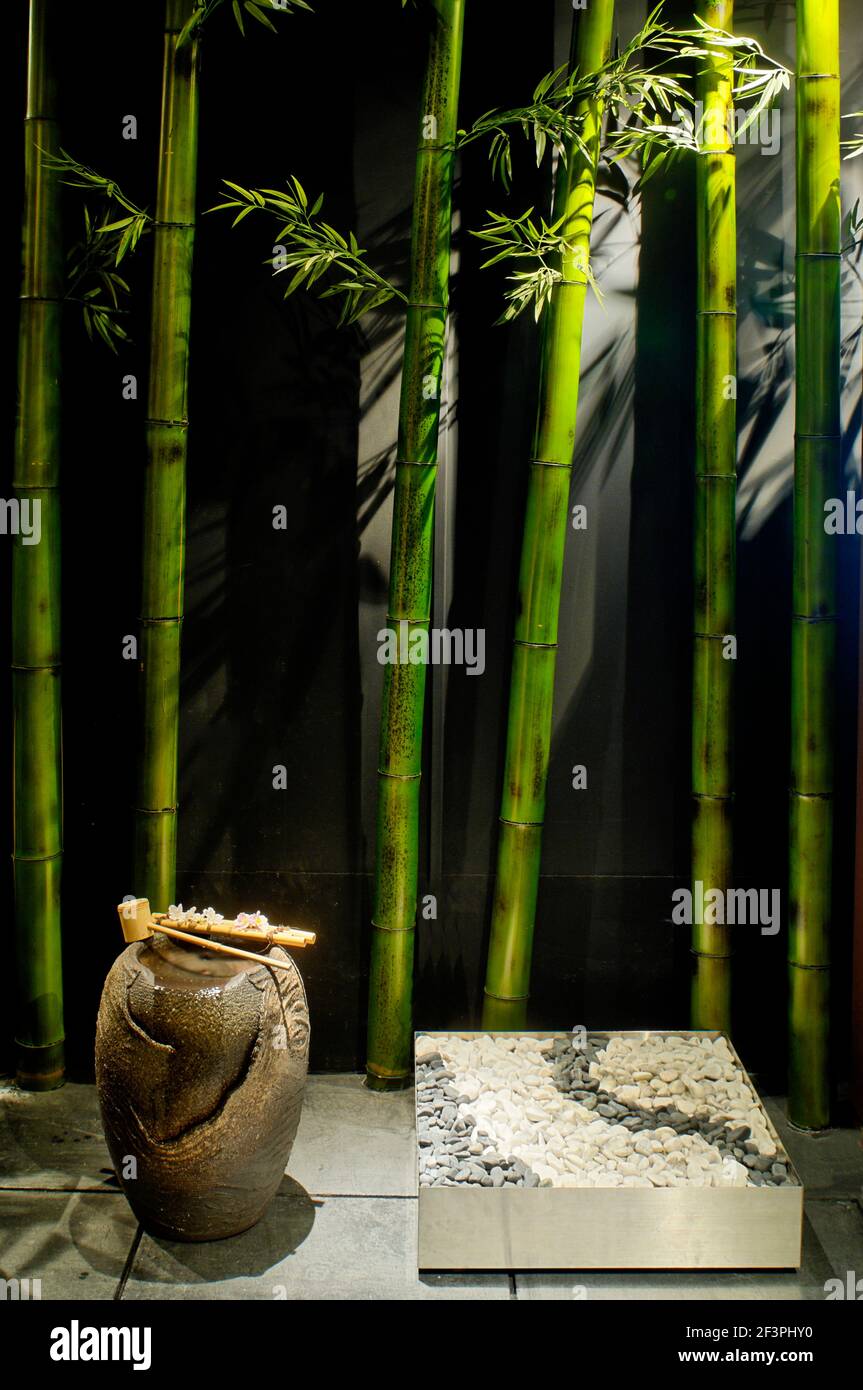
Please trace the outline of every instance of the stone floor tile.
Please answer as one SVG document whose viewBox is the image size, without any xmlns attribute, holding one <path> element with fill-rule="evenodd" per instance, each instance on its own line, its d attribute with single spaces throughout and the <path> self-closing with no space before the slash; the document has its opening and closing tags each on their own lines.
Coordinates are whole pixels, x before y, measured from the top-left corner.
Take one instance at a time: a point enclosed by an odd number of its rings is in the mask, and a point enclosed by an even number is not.
<svg viewBox="0 0 863 1390">
<path fill-rule="evenodd" d="M 400 1198 L 311 1198 L 286 1182 L 282 1195 L 278 1196 L 261 1222 L 249 1232 L 229 1240 L 201 1245 L 185 1245 L 143 1237 L 123 1297 L 130 1299 L 399 1300 L 452 1299 L 504 1299 L 510 1297 L 510 1282 L 506 1274 L 419 1275 L 416 1266 L 416 1200 Z"/>
<path fill-rule="evenodd" d="M 288 1174 L 312 1194 L 416 1196 L 417 1187 L 415 1148 L 415 1106 L 413 1089 L 389 1094 L 369 1091 L 358 1074 L 314 1075 L 308 1081 L 299 1130 L 288 1167 Z"/>
<path fill-rule="evenodd" d="M 26 1092 L 11 1083 L 0 1083 L 0 1188 L 20 1188 L 66 1190 L 116 1188 L 111 1162 L 103 1135 L 95 1086 L 69 1083 L 55 1091 L 43 1093 Z"/>
<path fill-rule="evenodd" d="M 107 1300 L 114 1298 L 138 1226 L 124 1198 L 118 1193 L 37 1193 L 8 1190 L 0 1193 L 0 1277 L 40 1279 L 42 1300 L 84 1299 Z"/>
</svg>

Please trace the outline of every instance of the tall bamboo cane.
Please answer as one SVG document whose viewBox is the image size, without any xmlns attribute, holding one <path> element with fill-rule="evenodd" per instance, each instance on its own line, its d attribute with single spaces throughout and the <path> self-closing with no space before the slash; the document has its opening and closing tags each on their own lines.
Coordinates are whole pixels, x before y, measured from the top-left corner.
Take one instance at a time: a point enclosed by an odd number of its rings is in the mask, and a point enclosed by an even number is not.
<svg viewBox="0 0 863 1390">
<path fill-rule="evenodd" d="M 154 266 L 146 436 L 147 444 L 143 523 L 143 576 L 139 655 L 141 663 L 141 741 L 136 826 L 135 889 L 159 910 L 167 910 L 174 897 L 176 853 L 180 654 L 184 583 L 188 365 L 195 211 L 198 121 L 197 43 L 194 39 L 177 51 L 177 37 L 194 10 L 194 0 L 166 0 L 158 189 L 154 234 Z"/>
<path fill-rule="evenodd" d="M 451 198 L 465 0 L 429 0 L 431 28 L 422 102 L 414 190 L 409 303 L 406 320 L 391 547 L 388 625 L 399 632 L 429 631 L 433 533 L 440 397 L 446 332 L 451 231 Z M 381 720 L 367 1055 L 368 1084 L 375 1089 L 398 1087 L 408 1080 L 411 1055 L 412 983 L 419 852 L 418 831 L 426 666 L 409 662 L 385 665 Z"/>
<path fill-rule="evenodd" d="M 575 433 L 588 260 L 602 120 L 601 102 L 591 100 L 578 110 L 586 112 L 582 134 L 589 158 L 572 144 L 556 201 L 555 216 L 564 215 L 570 249 L 561 266 L 563 278 L 555 287 L 544 316 L 539 397 L 522 544 L 495 887 L 485 986 L 483 1027 L 511 1028 L 523 1025 L 528 991 L 552 723 L 552 705 L 563 560 Z M 583 73 L 595 71 L 608 60 L 612 36 L 613 0 L 594 0 L 574 15 L 572 65 Z"/>
<path fill-rule="evenodd" d="M 694 633 L 692 707 L 692 775 L 693 815 L 691 867 L 693 886 L 700 881 L 705 891 L 730 887 L 732 867 L 733 705 L 734 660 L 726 654 L 724 639 L 735 631 L 735 599 L 736 407 L 733 386 L 736 375 L 736 260 L 735 157 L 729 122 L 732 116 L 733 58 L 720 52 L 703 62 L 695 90 L 703 111 L 699 153 L 696 160 L 697 246 L 695 495 L 694 500 Z M 694 924 L 692 938 L 695 967 L 692 986 L 691 1016 L 693 1028 L 727 1030 L 730 1025 L 731 975 L 729 928 L 725 924 Z M 697 13 L 713 26 L 731 32 L 734 0 L 702 0 Z"/>
<path fill-rule="evenodd" d="M 28 539 L 20 530 L 14 541 L 12 569 L 12 643 L 14 807 L 14 878 L 18 999 L 16 1030 L 18 1083 L 27 1089 L 46 1090 L 64 1083 L 64 1038 L 61 947 L 62 765 L 60 659 L 60 510 L 59 481 L 60 387 L 60 337 L 62 274 L 58 179 L 43 159 L 57 153 L 58 139 L 48 50 L 52 0 L 30 0 L 25 147 L 25 189 L 18 377 L 19 405 L 15 444 L 13 488 L 20 509 L 30 508 L 30 523 L 39 515 L 39 529 Z"/>
<path fill-rule="evenodd" d="M 797 176 L 796 378 L 791 719 L 789 1003 L 789 1116 L 800 1127 L 819 1129 L 829 1122 L 828 1035 L 833 803 L 833 699 L 836 635 L 836 578 L 835 541 L 825 533 L 825 500 L 837 495 L 839 479 L 840 389 L 840 245 L 839 0 L 797 0 Z"/>
</svg>

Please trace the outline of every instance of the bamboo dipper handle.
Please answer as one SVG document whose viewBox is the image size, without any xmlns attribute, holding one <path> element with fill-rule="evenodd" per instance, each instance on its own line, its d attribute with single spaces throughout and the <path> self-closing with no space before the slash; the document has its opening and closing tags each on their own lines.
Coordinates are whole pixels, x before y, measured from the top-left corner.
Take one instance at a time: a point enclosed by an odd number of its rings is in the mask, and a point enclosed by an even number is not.
<svg viewBox="0 0 863 1390">
<path fill-rule="evenodd" d="M 248 959 L 262 965 L 292 970 L 294 963 L 264 956 L 252 952 L 222 944 L 214 941 L 205 936 L 197 936 L 152 922 L 151 926 L 153 931 L 158 931 L 170 936 L 193 944 L 206 949 Z"/>
</svg>

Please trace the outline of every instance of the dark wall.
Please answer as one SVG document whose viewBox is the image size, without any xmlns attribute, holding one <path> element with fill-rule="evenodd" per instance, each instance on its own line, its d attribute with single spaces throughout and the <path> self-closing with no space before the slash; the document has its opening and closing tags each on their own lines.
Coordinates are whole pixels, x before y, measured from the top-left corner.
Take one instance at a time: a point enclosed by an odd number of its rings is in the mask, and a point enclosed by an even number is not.
<svg viewBox="0 0 863 1390">
<path fill-rule="evenodd" d="M 400 342 L 397 310 L 358 330 L 338 330 L 332 308 L 305 295 L 286 300 L 266 265 L 273 229 L 253 216 L 234 232 L 218 213 L 201 219 L 196 251 L 190 404 L 189 539 L 184 641 L 178 898 L 227 913 L 260 907 L 272 920 L 316 928 L 319 943 L 301 959 L 312 1008 L 313 1067 L 355 1068 L 362 1062 L 379 679 L 371 636 L 383 622 Z M 611 186 L 598 205 L 596 260 L 610 287 L 605 310 L 589 310 L 572 500 L 589 504 L 589 535 L 569 535 L 531 1022 L 538 1026 L 682 1026 L 688 1014 L 688 932 L 670 925 L 671 892 L 688 878 L 693 298 L 692 169 L 648 185 L 639 220 L 622 211 Z M 477 147 L 461 159 L 453 311 L 458 390 L 453 390 L 437 551 L 446 625 L 486 629 L 486 674 L 433 673 L 420 891 L 438 896 L 438 919 L 418 926 L 417 1026 L 476 1024 L 487 934 L 521 513 L 534 412 L 537 334 L 528 317 L 499 328 L 500 280 L 481 270 L 482 248 L 464 230 L 506 203 Z M 65 913 L 69 1057 L 73 1075 L 89 1075 L 100 985 L 119 944 L 113 904 L 132 891 L 130 849 L 136 756 L 136 665 L 122 658 L 123 637 L 136 631 L 149 267 L 146 246 L 132 265 L 131 345 L 116 358 L 87 343 L 71 309 L 66 324 L 64 495 Z M 338 226 L 358 226 L 380 269 L 404 282 L 424 33 L 421 14 L 381 0 L 371 27 L 366 6 L 321 0 L 318 15 L 281 20 L 278 39 L 253 25 L 241 41 L 227 10 L 214 17 L 202 60 L 200 210 L 217 202 L 220 178 L 270 187 L 296 173 Z M 787 485 L 751 536 L 741 524 L 737 852 L 740 883 L 785 886 L 790 511 Z M 62 6 L 63 143 L 81 160 L 115 177 L 135 200 L 153 206 L 161 56 L 160 5 L 118 8 L 98 0 L 86 10 Z M 771 324 L 762 307 L 786 278 L 793 215 L 779 163 L 741 168 L 741 312 L 755 320 L 761 346 L 741 364 L 741 417 L 761 432 L 742 449 L 741 479 L 769 445 L 789 481 L 787 408 L 793 363 L 786 323 Z M 562 58 L 570 7 L 534 0 L 517 40 L 491 0 L 471 0 L 465 39 L 462 119 L 527 98 L 540 75 Z M 741 938 L 736 980 L 737 1028 L 746 1059 L 779 1085 L 784 1064 L 785 928 L 777 938 Z M 853 730 L 857 547 L 844 546 L 840 727 Z M 837 921 L 849 920 L 853 749 L 842 742 L 837 826 Z M 520 149 L 513 211 L 542 201 L 547 182 Z M 4 59 L 11 101 L 21 111 L 24 4 L 15 4 L 18 39 Z M 843 1075 L 847 973 L 839 968 L 836 989 L 837 1074 Z M 14 271 L 4 279 L 6 346 L 14 347 Z M 66 196 L 67 235 L 77 235 L 81 203 L 75 190 Z M 572 764 L 588 765 L 588 792 L 571 790 Z M 138 141 L 121 140 L 122 116 L 138 116 Z M 138 401 L 122 400 L 121 377 L 138 375 Z M 849 425 L 849 469 L 855 468 L 859 419 Z M 764 230 L 767 206 L 785 230 L 772 240 Z M 287 530 L 273 530 L 272 509 L 287 507 Z M 622 6 L 626 33 L 644 7 Z M 9 453 L 14 402 L 5 378 Z M 273 789 L 275 767 L 287 769 L 287 789 Z"/>
</svg>

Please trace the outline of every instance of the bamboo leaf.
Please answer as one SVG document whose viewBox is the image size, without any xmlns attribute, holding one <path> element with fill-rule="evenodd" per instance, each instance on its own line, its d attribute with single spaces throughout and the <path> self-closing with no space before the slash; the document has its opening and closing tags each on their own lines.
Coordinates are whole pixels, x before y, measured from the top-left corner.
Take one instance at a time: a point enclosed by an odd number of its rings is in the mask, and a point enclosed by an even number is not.
<svg viewBox="0 0 863 1390">
<path fill-rule="evenodd" d="M 259 8 L 252 0 L 245 0 L 245 10 L 274 33 L 278 32 L 275 26 L 272 22 Z"/>
<path fill-rule="evenodd" d="M 134 219 L 130 216 L 114 222 L 101 224 L 96 230 L 96 234 L 101 234 L 127 227 Z"/>
</svg>

